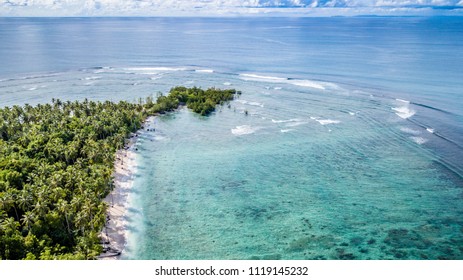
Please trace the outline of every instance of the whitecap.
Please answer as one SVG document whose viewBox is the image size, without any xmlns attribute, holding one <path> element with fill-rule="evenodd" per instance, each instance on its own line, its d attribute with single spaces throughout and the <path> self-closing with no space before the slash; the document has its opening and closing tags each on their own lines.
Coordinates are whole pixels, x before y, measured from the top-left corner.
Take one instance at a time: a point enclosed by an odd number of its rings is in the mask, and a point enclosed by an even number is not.
<svg viewBox="0 0 463 280">
<path fill-rule="evenodd" d="M 254 74 L 240 74 L 241 79 L 245 80 L 254 81 L 263 81 L 272 82 L 283 83 L 288 81 L 288 79 L 286 78 L 276 77 L 270 76 L 266 76 Z"/>
<path fill-rule="evenodd" d="M 293 85 L 305 87 L 309 87 L 324 90 L 326 89 L 324 85 L 323 84 L 334 86 L 334 84 L 328 83 L 321 83 L 309 80 L 293 79 L 279 77 L 271 76 L 267 76 L 255 74 L 240 74 L 241 79 L 248 81 L 258 81 L 262 82 L 281 83 L 291 84 Z M 271 87 L 267 87 L 268 90 Z"/>
<path fill-rule="evenodd" d="M 275 123 L 283 123 L 294 122 L 298 122 L 302 120 L 296 118 L 294 119 L 282 120 L 278 120 L 272 119 L 272 122 Z"/>
<path fill-rule="evenodd" d="M 392 110 L 394 110 L 396 115 L 403 119 L 407 119 L 414 115 L 415 115 L 416 112 L 408 107 L 393 107 Z"/>
<path fill-rule="evenodd" d="M 27 89 L 30 91 L 38 90 L 37 89 L 37 87 L 33 87 L 31 88 Z"/>
<path fill-rule="evenodd" d="M 237 135 L 244 135 L 251 134 L 257 131 L 260 128 L 256 128 L 249 125 L 243 125 L 239 126 L 236 126 L 236 128 L 231 129 L 232 134 Z"/>
<path fill-rule="evenodd" d="M 281 90 L 283 88 L 281 87 L 274 87 L 274 90 Z"/>
<path fill-rule="evenodd" d="M 410 139 L 411 139 L 416 143 L 420 145 L 421 145 L 427 142 L 428 140 L 422 137 L 410 137 Z"/>
<path fill-rule="evenodd" d="M 413 128 L 405 127 L 401 127 L 400 129 L 402 132 L 414 135 L 419 135 L 421 132 L 417 130 L 411 129 Z"/>
<path fill-rule="evenodd" d="M 311 119 L 316 121 L 322 125 L 337 124 L 341 122 L 341 121 L 338 120 L 324 119 L 317 118 L 311 117 Z"/>
<path fill-rule="evenodd" d="M 307 80 L 288 80 L 289 83 L 295 85 L 305 87 L 309 87 L 323 90 L 327 89 L 324 86 L 319 83 L 313 81 Z"/>
<path fill-rule="evenodd" d="M 123 70 L 128 71 L 146 72 L 151 71 L 159 72 L 162 71 L 185 71 L 188 69 L 184 67 L 130 67 L 128 68 L 122 68 Z"/>
<path fill-rule="evenodd" d="M 336 124 L 340 123 L 340 121 L 339 120 L 335 120 L 328 119 L 324 120 L 317 120 L 321 125 Z"/>
<path fill-rule="evenodd" d="M 284 125 L 287 127 L 294 127 L 306 124 L 308 123 L 303 121 L 297 121 L 299 122 L 295 122 L 287 123 Z"/>
<path fill-rule="evenodd" d="M 214 73 L 214 70 L 210 69 L 196 69 L 195 72 L 202 73 Z"/>
<path fill-rule="evenodd" d="M 122 68 L 119 70 L 123 72 L 122 73 L 130 74 L 149 75 L 157 75 L 161 73 L 168 72 L 184 71 L 188 70 L 187 68 L 183 67 L 130 67 L 126 68 Z M 117 69 L 115 72 L 119 72 Z"/>
<path fill-rule="evenodd" d="M 394 100 L 401 102 L 409 104 L 410 102 L 410 101 L 402 99 L 397 98 Z"/>
<path fill-rule="evenodd" d="M 252 106 L 255 106 L 262 107 L 263 109 L 264 105 L 264 104 L 257 102 L 249 102 L 248 104 Z"/>
<path fill-rule="evenodd" d="M 349 110 L 348 114 L 349 112 L 349 115 L 353 116 L 357 114 L 353 112 L 350 112 Z"/>
<path fill-rule="evenodd" d="M 292 131 L 294 131 L 294 129 L 281 129 L 280 132 L 282 133 L 286 133 Z"/>
<path fill-rule="evenodd" d="M 426 128 L 426 129 L 429 133 L 433 133 L 436 131 L 432 128 Z"/>
<path fill-rule="evenodd" d="M 88 80 L 86 81 L 91 80 L 97 80 L 102 78 L 98 76 L 93 76 L 91 77 L 86 77 L 80 80 Z"/>
<path fill-rule="evenodd" d="M 97 74 L 101 73 L 105 73 L 112 72 L 113 68 L 111 67 L 99 67 L 99 68 L 93 71 L 93 73 Z"/>
</svg>

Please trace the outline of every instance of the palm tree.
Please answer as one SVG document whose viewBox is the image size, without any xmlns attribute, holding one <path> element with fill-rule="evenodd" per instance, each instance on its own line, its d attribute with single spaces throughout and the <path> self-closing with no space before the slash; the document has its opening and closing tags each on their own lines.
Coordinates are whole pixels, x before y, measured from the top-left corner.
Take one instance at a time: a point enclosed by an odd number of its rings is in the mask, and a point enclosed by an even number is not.
<svg viewBox="0 0 463 280">
<path fill-rule="evenodd" d="M 89 221 L 92 221 L 93 219 L 93 212 L 94 206 L 93 202 L 89 199 L 87 199 L 84 203 L 81 213 L 82 213 L 86 216 Z M 92 231 L 94 229 L 93 224 L 91 224 Z"/>
<path fill-rule="evenodd" d="M 32 196 L 29 191 L 26 190 L 26 187 L 24 187 L 17 199 L 18 203 L 18 205 L 22 211 L 27 211 L 31 205 L 32 203 Z"/>
<path fill-rule="evenodd" d="M 71 205 L 66 201 L 64 199 L 60 199 L 56 205 L 57 208 L 59 212 L 65 216 L 66 223 L 67 227 L 68 234 L 71 234 L 71 231 L 69 222 L 68 213 L 71 209 Z"/>
<path fill-rule="evenodd" d="M 0 197 L 0 207 L 6 212 L 8 212 L 13 207 L 17 220 L 19 220 L 19 217 L 15 206 L 15 202 L 14 195 L 8 192 L 4 192 L 3 194 L 4 195 Z"/>
<path fill-rule="evenodd" d="M 0 195 L 0 210 L 2 210 L 6 212 L 8 212 L 10 208 L 10 204 L 9 204 L 10 202 L 8 198 L 4 193 L 1 197 Z"/>
<path fill-rule="evenodd" d="M 28 230 L 29 231 L 31 231 L 31 227 L 34 223 L 36 217 L 35 217 L 34 213 L 33 213 L 29 211 L 25 213 L 21 219 L 21 220 L 23 224 Z"/>
<path fill-rule="evenodd" d="M 0 209 L 0 224 L 8 217 L 6 213 L 4 213 L 6 212 Z"/>
<path fill-rule="evenodd" d="M 38 199 L 35 205 L 33 210 L 32 211 L 39 217 L 37 218 L 41 218 L 45 217 L 46 214 L 49 209 L 46 203 L 40 199 Z"/>
<path fill-rule="evenodd" d="M 9 217 L 9 218 L 4 219 L 2 223 L 0 225 L 4 231 L 12 231 L 12 232 L 16 231 L 19 227 L 20 226 L 19 222 L 16 221 L 13 217 Z"/>
<path fill-rule="evenodd" d="M 86 214 L 82 211 L 81 211 L 77 213 L 74 221 L 75 223 L 76 228 L 79 228 L 81 232 L 82 236 L 83 235 L 85 234 L 85 230 L 86 226 L 88 223 L 88 218 Z"/>
</svg>

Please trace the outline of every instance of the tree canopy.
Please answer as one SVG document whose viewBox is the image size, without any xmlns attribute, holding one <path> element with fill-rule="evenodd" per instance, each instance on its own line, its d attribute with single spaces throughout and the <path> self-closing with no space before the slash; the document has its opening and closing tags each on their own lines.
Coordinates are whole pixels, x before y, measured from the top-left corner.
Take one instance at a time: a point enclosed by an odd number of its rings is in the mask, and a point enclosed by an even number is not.
<svg viewBox="0 0 463 280">
<path fill-rule="evenodd" d="M 116 151 L 124 147 L 125 142 L 132 132 L 139 130 L 148 116 L 175 110 L 182 104 L 202 115 L 207 115 L 214 111 L 216 105 L 232 100 L 238 92 L 232 90 L 209 89 L 174 87 L 168 96 L 159 95 L 155 103 L 151 97 L 139 103 L 120 102 L 70 101 L 52 100 L 51 104 L 32 106 L 28 105 L 7 107 L 0 109 L 0 259 L 94 259 L 101 253 L 102 247 L 98 236 L 105 223 L 107 207 L 103 200 L 113 188 L 112 176 Z"/>
</svg>

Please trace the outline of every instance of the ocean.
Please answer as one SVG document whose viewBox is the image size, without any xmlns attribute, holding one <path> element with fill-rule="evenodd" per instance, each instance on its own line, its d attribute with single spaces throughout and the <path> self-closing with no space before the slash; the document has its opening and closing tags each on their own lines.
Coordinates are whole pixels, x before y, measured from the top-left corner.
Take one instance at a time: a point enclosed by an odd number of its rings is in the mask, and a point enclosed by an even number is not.
<svg viewBox="0 0 463 280">
<path fill-rule="evenodd" d="M 134 100 L 167 92 L 175 85 L 237 89 L 243 92 L 241 96 L 208 117 L 201 117 L 185 109 L 156 118 L 153 131 L 142 133 L 137 144 L 137 162 L 127 218 L 129 238 L 122 259 L 463 259 L 463 17 L 444 17 L 260 18 L 0 18 L 0 106 L 46 103 L 53 98 L 64 100 Z"/>
</svg>

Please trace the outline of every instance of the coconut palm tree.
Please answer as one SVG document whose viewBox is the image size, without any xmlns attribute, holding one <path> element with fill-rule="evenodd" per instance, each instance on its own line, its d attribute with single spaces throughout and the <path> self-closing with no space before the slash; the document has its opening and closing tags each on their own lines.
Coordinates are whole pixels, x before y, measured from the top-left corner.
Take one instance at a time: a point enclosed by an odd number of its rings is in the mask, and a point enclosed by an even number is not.
<svg viewBox="0 0 463 280">
<path fill-rule="evenodd" d="M 46 202 L 41 199 L 38 199 L 35 204 L 33 210 L 32 210 L 35 215 L 37 215 L 37 217 L 43 219 L 48 211 L 49 209 L 46 203 Z"/>
<path fill-rule="evenodd" d="M 25 186 L 18 196 L 17 199 L 18 205 L 23 212 L 28 211 L 30 206 L 32 205 L 33 198 L 31 194 L 27 189 L 27 186 Z"/>
<path fill-rule="evenodd" d="M 56 205 L 57 208 L 60 214 L 64 215 L 66 223 L 67 229 L 68 234 L 71 235 L 71 230 L 68 215 L 70 214 L 68 213 L 71 209 L 71 205 L 68 202 L 63 199 L 60 199 Z"/>
<path fill-rule="evenodd" d="M 34 223 L 36 218 L 33 212 L 29 211 L 22 215 L 21 221 L 24 227 L 26 227 L 28 231 L 31 231 L 31 227 Z"/>
<path fill-rule="evenodd" d="M 20 226 L 19 222 L 14 219 L 13 217 L 9 217 L 9 218 L 4 219 L 0 225 L 1 228 L 6 232 L 10 231 L 11 232 L 15 232 Z"/>
</svg>

